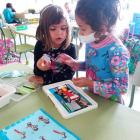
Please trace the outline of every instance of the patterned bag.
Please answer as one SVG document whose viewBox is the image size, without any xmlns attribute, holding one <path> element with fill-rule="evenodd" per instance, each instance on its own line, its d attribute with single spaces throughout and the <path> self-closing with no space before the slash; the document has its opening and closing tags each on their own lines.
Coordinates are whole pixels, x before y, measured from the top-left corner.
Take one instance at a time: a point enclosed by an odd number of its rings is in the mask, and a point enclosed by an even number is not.
<svg viewBox="0 0 140 140">
<path fill-rule="evenodd" d="M 124 35 L 123 42 L 128 50 L 130 55 L 130 60 L 128 65 L 129 67 L 129 71 L 130 75 L 132 72 L 133 74 L 136 68 L 136 64 L 137 66 L 138 61 L 140 61 L 140 42 L 138 38 L 139 37 L 134 36 L 135 23 L 131 23 L 130 25 L 129 23 L 129 29 L 124 29 Z M 133 27 L 132 35 L 130 32 L 130 28 Z"/>
<path fill-rule="evenodd" d="M 7 50 L 4 45 L 4 40 L 0 39 L 0 66 L 4 65 L 5 63 L 6 65 L 7 51 Z M 19 62 L 19 58 L 18 58 L 13 55 L 9 54 L 8 56 L 8 60 L 7 63 L 18 62 Z M 6 39 L 6 47 L 9 48 L 14 46 L 14 44 L 12 40 L 10 39 Z M 11 53 L 16 54 L 14 55 L 18 55 L 16 53 L 11 51 Z"/>
<path fill-rule="evenodd" d="M 128 40 L 126 43 L 126 46 L 130 54 L 130 60 L 128 66 L 129 64 L 129 71 L 130 75 L 132 73 L 134 73 L 136 66 L 138 62 L 139 60 L 140 62 L 140 41 L 139 40 L 135 38 L 135 39 Z"/>
</svg>

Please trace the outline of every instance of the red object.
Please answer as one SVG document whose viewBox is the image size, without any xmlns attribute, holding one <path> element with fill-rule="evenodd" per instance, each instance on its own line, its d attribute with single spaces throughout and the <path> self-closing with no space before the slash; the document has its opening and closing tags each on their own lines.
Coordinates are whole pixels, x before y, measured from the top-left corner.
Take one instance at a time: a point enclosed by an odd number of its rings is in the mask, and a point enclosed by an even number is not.
<svg viewBox="0 0 140 140">
<path fill-rule="evenodd" d="M 63 135 L 61 133 L 55 130 L 52 131 L 58 134 Z"/>
<path fill-rule="evenodd" d="M 74 101 L 79 99 L 79 96 L 78 95 L 74 95 L 68 91 L 66 87 L 64 86 L 62 87 L 58 87 L 58 90 L 61 91 L 71 99 L 71 101 Z"/>
<path fill-rule="evenodd" d="M 62 89 L 59 90 L 61 90 L 68 96 L 70 97 L 74 95 L 69 92 Z"/>
<path fill-rule="evenodd" d="M 20 134 L 22 133 L 15 129 L 13 130 L 19 134 Z"/>
<path fill-rule="evenodd" d="M 0 98 L 2 97 L 1 95 Z"/>
</svg>

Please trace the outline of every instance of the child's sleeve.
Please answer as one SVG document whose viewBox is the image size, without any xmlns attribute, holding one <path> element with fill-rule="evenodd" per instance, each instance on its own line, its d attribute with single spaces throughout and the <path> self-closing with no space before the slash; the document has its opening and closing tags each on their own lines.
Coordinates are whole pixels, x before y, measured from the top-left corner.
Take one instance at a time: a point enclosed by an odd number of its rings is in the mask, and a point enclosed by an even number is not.
<svg viewBox="0 0 140 140">
<path fill-rule="evenodd" d="M 34 70 L 33 70 L 35 75 L 39 76 L 43 76 L 45 73 L 45 71 L 40 71 L 42 70 L 38 69 L 37 65 L 37 61 L 42 57 L 43 53 L 42 49 L 43 51 L 42 45 L 43 44 L 39 41 L 38 40 L 35 46 L 34 53 Z"/>
<path fill-rule="evenodd" d="M 85 62 L 81 62 L 80 60 L 79 64 L 80 63 L 79 71 L 85 71 L 86 69 L 86 63 Z"/>
<path fill-rule="evenodd" d="M 13 12 L 9 9 L 9 13 L 12 18 L 16 17 L 15 16 Z"/>
<path fill-rule="evenodd" d="M 69 66 L 65 64 L 64 68 L 58 73 L 54 74 L 48 74 L 46 73 L 43 77 L 44 81 L 44 85 L 53 83 L 62 81 L 67 80 L 71 80 L 73 76 L 75 73 Z M 70 56 L 74 59 L 76 59 L 76 49 L 74 45 L 72 43 L 70 49 L 67 49 L 66 54 Z"/>
<path fill-rule="evenodd" d="M 122 49 L 114 51 L 114 52 L 109 55 L 109 62 L 112 74 L 112 82 L 104 82 L 94 81 L 94 93 L 101 94 L 105 96 L 112 94 L 115 94 L 122 95 L 126 93 L 128 89 L 128 85 L 129 73 L 128 75 L 129 71 L 128 66 L 129 59 L 128 54 L 126 50 L 122 48 Z"/>
</svg>

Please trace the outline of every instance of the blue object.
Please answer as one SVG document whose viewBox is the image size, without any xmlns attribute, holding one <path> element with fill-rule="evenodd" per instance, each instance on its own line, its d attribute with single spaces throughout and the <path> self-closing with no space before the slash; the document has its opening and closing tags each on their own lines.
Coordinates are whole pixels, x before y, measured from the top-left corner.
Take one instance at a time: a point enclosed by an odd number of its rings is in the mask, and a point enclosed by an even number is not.
<svg viewBox="0 0 140 140">
<path fill-rule="evenodd" d="M 24 71 L 23 71 L 11 70 L 13 71 L 3 72 L 0 73 L 0 77 L 16 77 L 23 76 L 24 75 Z"/>
<path fill-rule="evenodd" d="M 25 138 L 27 140 L 37 139 L 47 140 L 81 140 L 79 137 L 69 130 L 59 123 L 47 113 L 42 109 L 41 109 L 26 117 L 19 122 L 19 121 L 7 127 L 9 128 L 7 129 L 0 130 L 0 138 L 3 140 L 20 140 Z"/>
<path fill-rule="evenodd" d="M 14 21 L 14 16 L 15 16 L 11 10 L 12 9 L 7 8 L 6 9 L 5 8 L 3 12 L 6 22 L 9 23 L 10 23 Z"/>
<path fill-rule="evenodd" d="M 140 13 L 134 13 L 133 18 L 133 22 L 135 22 L 135 27 L 134 34 L 139 34 L 140 36 Z M 130 29 L 131 35 L 133 31 L 133 27 L 131 27 Z"/>
</svg>

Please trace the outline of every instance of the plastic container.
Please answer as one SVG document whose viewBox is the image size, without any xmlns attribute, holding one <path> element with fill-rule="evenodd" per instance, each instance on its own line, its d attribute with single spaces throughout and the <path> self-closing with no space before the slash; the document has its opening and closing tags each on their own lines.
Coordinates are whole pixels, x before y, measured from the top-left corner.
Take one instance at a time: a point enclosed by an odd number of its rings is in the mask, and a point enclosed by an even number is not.
<svg viewBox="0 0 140 140">
<path fill-rule="evenodd" d="M 11 97 L 12 100 L 18 102 L 30 95 L 32 93 L 36 91 L 41 87 L 38 85 L 33 84 L 24 79 L 19 77 L 14 78 L 10 78 L 6 77 L 4 78 L 2 78 L 0 79 L 1 83 L 4 83 L 14 87 L 16 90 L 15 92 L 20 93 L 22 93 L 22 95 L 18 94 L 13 94 Z M 36 89 L 29 89 L 33 87 Z M 26 86 L 30 88 L 23 87 Z"/>
<path fill-rule="evenodd" d="M 64 81 L 48 85 L 42 87 L 42 88 L 45 93 L 52 101 L 57 109 L 64 119 L 67 119 L 83 113 L 89 111 L 98 107 L 98 103 L 96 102 L 90 97 L 80 88 L 75 86 L 70 80 L 65 80 L 67 81 Z"/>
<path fill-rule="evenodd" d="M 16 92 L 16 89 L 14 87 L 4 84 L 0 84 L 0 97 L 1 95 L 0 100 L 0 108 L 1 108 L 9 103 L 10 101 L 11 96 Z"/>
<path fill-rule="evenodd" d="M 17 27 L 16 24 L 5 24 L 7 28 L 9 28 L 15 31 L 19 31 L 28 29 L 28 26 L 26 25 L 19 24 Z"/>
</svg>

